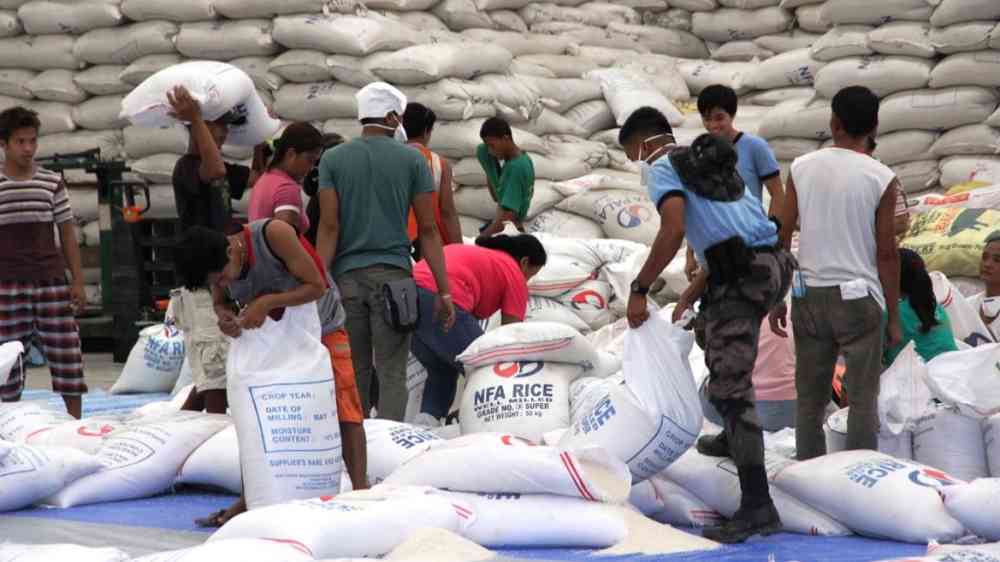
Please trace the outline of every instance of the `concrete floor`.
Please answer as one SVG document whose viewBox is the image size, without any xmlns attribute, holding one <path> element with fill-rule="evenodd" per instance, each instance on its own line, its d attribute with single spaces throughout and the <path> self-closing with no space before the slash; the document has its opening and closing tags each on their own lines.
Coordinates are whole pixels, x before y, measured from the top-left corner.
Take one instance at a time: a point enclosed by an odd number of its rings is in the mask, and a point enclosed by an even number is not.
<svg viewBox="0 0 1000 562">
<path fill-rule="evenodd" d="M 111 353 L 84 353 L 84 359 L 85 379 L 90 390 L 108 390 L 118 379 L 124 365 L 113 361 Z M 50 370 L 46 367 L 36 367 L 28 369 L 27 384 L 27 389 L 51 389 Z"/>
</svg>

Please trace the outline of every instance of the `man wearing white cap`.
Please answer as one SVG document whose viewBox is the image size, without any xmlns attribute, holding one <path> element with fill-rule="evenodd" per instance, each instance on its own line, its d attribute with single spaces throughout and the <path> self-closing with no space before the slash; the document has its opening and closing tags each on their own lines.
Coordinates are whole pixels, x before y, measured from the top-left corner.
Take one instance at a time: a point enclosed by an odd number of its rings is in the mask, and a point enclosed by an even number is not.
<svg viewBox="0 0 1000 562">
<path fill-rule="evenodd" d="M 421 153 L 405 144 L 405 134 L 401 122 L 406 105 L 406 96 L 389 84 L 380 82 L 367 85 L 356 95 L 363 132 L 360 137 L 326 152 L 319 163 L 320 222 L 317 239 L 318 251 L 339 287 L 347 315 L 346 323 L 363 411 L 370 413 L 372 380 L 376 364 L 379 387 L 378 416 L 384 419 L 403 420 L 408 398 L 406 374 L 410 335 L 415 319 L 409 316 L 408 297 L 417 295 L 411 272 L 410 243 L 407 228 L 409 210 L 412 206 L 418 225 L 422 254 L 427 261 L 438 287 L 437 316 L 447 330 L 454 321 L 455 315 L 446 274 L 441 239 L 436 226 L 432 195 L 434 191 L 432 175 Z"/>
</svg>

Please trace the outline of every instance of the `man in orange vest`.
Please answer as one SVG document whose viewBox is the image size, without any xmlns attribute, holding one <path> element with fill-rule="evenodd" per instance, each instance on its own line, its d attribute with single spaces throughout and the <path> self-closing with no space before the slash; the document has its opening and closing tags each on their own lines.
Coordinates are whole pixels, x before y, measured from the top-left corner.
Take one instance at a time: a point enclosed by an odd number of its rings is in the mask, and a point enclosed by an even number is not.
<svg viewBox="0 0 1000 562">
<path fill-rule="evenodd" d="M 433 196 L 436 222 L 443 244 L 462 243 L 462 234 L 457 212 L 455 207 L 452 186 L 452 168 L 448 161 L 432 151 L 428 147 L 436 120 L 436 114 L 430 108 L 418 103 L 408 103 L 403 118 L 403 126 L 406 132 L 409 145 L 421 152 L 426 159 L 434 180 L 435 192 Z M 408 235 L 414 243 L 414 259 L 419 260 L 418 230 L 415 216 L 411 207 L 408 224 Z"/>
</svg>

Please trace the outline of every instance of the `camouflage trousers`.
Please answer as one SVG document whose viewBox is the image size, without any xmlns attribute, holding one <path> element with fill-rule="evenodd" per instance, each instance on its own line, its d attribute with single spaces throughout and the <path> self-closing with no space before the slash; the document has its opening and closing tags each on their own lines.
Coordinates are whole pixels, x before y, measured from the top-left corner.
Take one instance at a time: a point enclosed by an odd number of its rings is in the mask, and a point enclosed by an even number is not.
<svg viewBox="0 0 1000 562">
<path fill-rule="evenodd" d="M 793 273 L 797 265 L 791 254 L 784 250 L 756 253 L 749 275 L 734 283 L 720 284 L 710 283 L 702 298 L 699 317 L 696 323 L 697 344 L 705 350 L 705 359 L 709 372 L 706 388 L 709 400 L 723 418 L 732 458 L 737 466 L 763 466 L 763 444 L 761 423 L 755 408 L 752 375 L 757 355 L 761 323 L 770 310 L 784 299 L 790 287 Z"/>
</svg>

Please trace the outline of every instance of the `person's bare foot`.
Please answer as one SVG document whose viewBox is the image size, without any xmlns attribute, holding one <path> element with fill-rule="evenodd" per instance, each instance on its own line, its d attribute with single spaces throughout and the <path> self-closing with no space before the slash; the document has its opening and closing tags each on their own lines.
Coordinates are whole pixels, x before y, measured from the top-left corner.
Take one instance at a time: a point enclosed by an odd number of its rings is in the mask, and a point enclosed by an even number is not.
<svg viewBox="0 0 1000 562">
<path fill-rule="evenodd" d="M 215 527 L 221 527 L 231 519 L 247 511 L 245 497 L 241 495 L 239 499 L 227 509 L 217 511 L 204 518 L 195 519 L 195 524 L 200 527 L 212 528 Z"/>
</svg>

